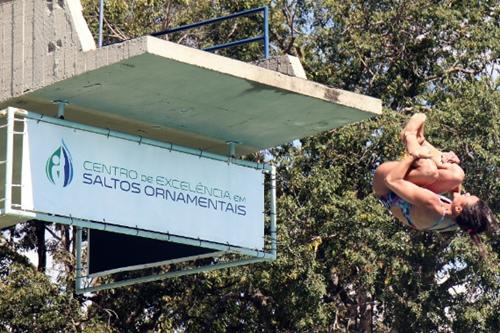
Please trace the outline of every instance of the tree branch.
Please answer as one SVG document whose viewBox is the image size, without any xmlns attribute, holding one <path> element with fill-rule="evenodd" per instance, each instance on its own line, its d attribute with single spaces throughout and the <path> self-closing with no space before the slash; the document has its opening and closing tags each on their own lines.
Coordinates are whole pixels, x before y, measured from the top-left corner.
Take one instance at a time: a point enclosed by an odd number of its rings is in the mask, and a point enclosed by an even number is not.
<svg viewBox="0 0 500 333">
<path fill-rule="evenodd" d="M 433 75 L 425 78 L 424 81 L 427 82 L 431 82 L 449 74 L 456 73 L 458 72 L 467 74 L 471 75 L 475 75 L 479 73 L 479 69 L 478 71 L 461 67 L 452 67 L 446 70 L 445 70 L 443 74 L 439 75 Z"/>
<path fill-rule="evenodd" d="M 44 228 L 45 226 L 45 230 L 49 232 L 53 238 L 57 239 L 59 241 L 63 240 L 62 239 L 49 228 L 47 228 L 49 227 L 45 225 Z"/>
</svg>

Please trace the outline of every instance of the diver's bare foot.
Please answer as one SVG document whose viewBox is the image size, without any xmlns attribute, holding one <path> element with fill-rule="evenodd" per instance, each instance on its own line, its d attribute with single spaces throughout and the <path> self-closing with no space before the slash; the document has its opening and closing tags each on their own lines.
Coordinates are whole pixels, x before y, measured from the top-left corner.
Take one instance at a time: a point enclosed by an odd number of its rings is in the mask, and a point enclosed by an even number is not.
<svg viewBox="0 0 500 333">
<path fill-rule="evenodd" d="M 417 158 L 432 158 L 432 151 L 429 147 L 420 145 L 418 142 L 417 135 L 416 133 L 408 133 L 408 132 L 404 134 L 404 138 L 403 141 L 405 145 L 407 153 Z"/>
<path fill-rule="evenodd" d="M 425 147 L 420 147 L 420 148 L 408 153 L 418 158 L 427 159 L 433 158 L 431 150 Z"/>
<path fill-rule="evenodd" d="M 426 119 L 426 115 L 422 113 L 415 113 L 409 120 L 405 126 L 400 133 L 400 138 L 406 145 L 406 135 L 415 135 L 419 144 L 423 144 L 425 140 L 424 133 L 424 127 Z"/>
</svg>

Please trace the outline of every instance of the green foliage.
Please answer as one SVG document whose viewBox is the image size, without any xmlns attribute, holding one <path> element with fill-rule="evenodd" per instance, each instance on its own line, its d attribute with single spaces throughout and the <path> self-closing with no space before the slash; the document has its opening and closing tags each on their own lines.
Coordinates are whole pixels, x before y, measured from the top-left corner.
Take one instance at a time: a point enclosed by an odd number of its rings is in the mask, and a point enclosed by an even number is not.
<svg viewBox="0 0 500 333">
<path fill-rule="evenodd" d="M 73 298 L 71 294 L 64 293 L 58 290 L 56 286 L 52 285 L 46 276 L 30 268 L 14 264 L 9 267 L 9 274 L 6 279 L 0 280 L 0 327 L 3 331 L 12 332 L 68 332 L 75 331 L 75 323 L 71 321 L 72 317 L 79 312 L 78 303 Z"/>
<path fill-rule="evenodd" d="M 435 146 L 458 153 L 466 173 L 465 188 L 487 201 L 496 213 L 500 212 L 500 93 L 492 72 L 498 74 L 500 12 L 496 1 L 356 0 L 264 1 L 108 0 L 106 4 L 105 42 L 109 43 L 266 4 L 271 8 L 271 38 L 274 54 L 293 53 L 302 59 L 310 80 L 382 98 L 386 107 L 382 116 L 301 140 L 301 146 L 286 145 L 273 149 L 274 162 L 278 167 L 278 258 L 275 262 L 219 271 L 102 292 L 90 297 L 75 300 L 70 292 L 61 291 L 39 274 L 11 263 L 22 261 L 12 248 L 0 247 L 0 287 L 0 322 L 5 330 L 29 331 L 140 332 L 254 332 L 258 331 L 297 332 L 498 332 L 500 328 L 500 278 L 498 236 L 482 236 L 488 256 L 484 261 L 466 235 L 415 232 L 400 225 L 388 214 L 371 193 L 371 180 L 374 169 L 383 161 L 398 159 L 403 150 L 399 137 L 400 128 L 412 112 L 427 112 L 428 118 L 427 135 Z M 248 37 L 260 29 L 261 18 L 255 16 L 168 37 L 173 40 L 197 47 Z M 261 50 L 258 43 L 222 53 L 244 60 L 254 60 Z M 96 37 L 97 28 L 97 0 L 83 0 L 85 15 Z M 48 248 L 57 252 L 57 260 L 70 267 L 73 261 L 66 244 L 61 251 L 57 244 Z M 35 241 L 27 228 L 20 233 L 23 249 L 35 248 Z M 27 319 L 40 318 L 35 324 Z"/>
<path fill-rule="evenodd" d="M 446 1 L 430 2 L 426 0 L 406 1 L 385 0 L 381 1 L 362 1 L 356 0 L 346 1 L 325 0 L 314 1 L 312 31 L 305 46 L 308 57 L 304 58 L 314 80 L 323 82 L 350 90 L 356 90 L 382 98 L 387 106 L 396 109 L 412 105 L 416 102 L 422 102 L 419 96 L 437 85 L 445 89 L 444 79 L 461 79 L 484 73 L 488 70 L 487 65 L 498 60 L 499 45 L 498 36 L 500 29 L 497 23 L 500 15 L 496 1 L 467 2 L 461 1 Z"/>
</svg>

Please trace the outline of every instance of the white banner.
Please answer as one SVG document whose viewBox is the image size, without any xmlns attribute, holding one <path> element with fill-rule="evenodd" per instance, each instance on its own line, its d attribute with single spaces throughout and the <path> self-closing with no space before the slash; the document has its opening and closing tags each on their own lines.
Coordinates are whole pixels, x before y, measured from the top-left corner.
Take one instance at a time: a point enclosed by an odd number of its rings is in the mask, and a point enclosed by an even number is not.
<svg viewBox="0 0 500 333">
<path fill-rule="evenodd" d="M 22 193 L 22 209 L 102 222 L 129 227 L 199 239 L 255 249 L 263 249 L 264 225 L 264 176 L 262 171 L 170 150 L 65 127 L 27 119 L 23 144 Z"/>
</svg>

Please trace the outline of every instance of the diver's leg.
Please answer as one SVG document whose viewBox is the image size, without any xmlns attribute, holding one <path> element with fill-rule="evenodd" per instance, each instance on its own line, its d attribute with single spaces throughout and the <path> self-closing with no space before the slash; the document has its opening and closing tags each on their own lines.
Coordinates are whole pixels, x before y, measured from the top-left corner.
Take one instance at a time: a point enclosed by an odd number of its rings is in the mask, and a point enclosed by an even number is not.
<svg viewBox="0 0 500 333">
<path fill-rule="evenodd" d="M 373 177 L 372 188 L 377 197 L 381 197 L 385 195 L 391 191 L 385 184 L 385 179 L 389 172 L 401 162 L 395 161 L 390 161 L 380 164 L 382 165 L 378 166 Z"/>
<path fill-rule="evenodd" d="M 429 159 L 418 159 L 412 166 L 405 179 L 419 186 L 426 188 L 435 183 L 438 179 L 439 175 L 437 167 L 433 161 Z M 391 191 L 386 185 L 384 180 L 393 168 L 397 167 L 400 162 L 398 161 L 392 161 L 381 164 L 375 171 L 373 182 L 373 191 L 379 196 L 383 196 Z"/>
<path fill-rule="evenodd" d="M 462 183 L 464 179 L 464 172 L 462 168 L 457 164 L 451 163 L 446 163 L 438 168 L 438 179 L 433 183 L 426 186 L 425 187 L 432 191 L 436 193 L 460 192 Z"/>
<path fill-rule="evenodd" d="M 416 113 L 410 118 L 400 134 L 403 141 L 405 134 L 413 134 L 416 136 L 418 144 L 421 145 L 424 143 L 425 139 L 424 132 L 424 128 L 426 119 L 426 115 L 422 113 Z"/>
<path fill-rule="evenodd" d="M 439 180 L 439 171 L 436 165 L 433 160 L 429 159 L 417 159 L 413 164 L 405 179 L 417 185 L 422 187 L 427 188 Z"/>
<path fill-rule="evenodd" d="M 415 161 L 405 179 L 415 184 L 428 189 L 435 193 L 459 192 L 462 183 L 464 179 L 464 171 L 458 164 L 450 163 L 445 163 L 438 167 L 436 165 L 431 159 L 419 159 Z"/>
<path fill-rule="evenodd" d="M 431 152 L 429 148 L 423 145 L 425 141 L 424 130 L 424 126 L 426 117 L 423 113 L 418 113 L 412 116 L 404 128 L 401 132 L 400 136 L 406 147 L 406 149 L 409 154 L 423 158 L 427 158 L 431 157 Z"/>
</svg>

